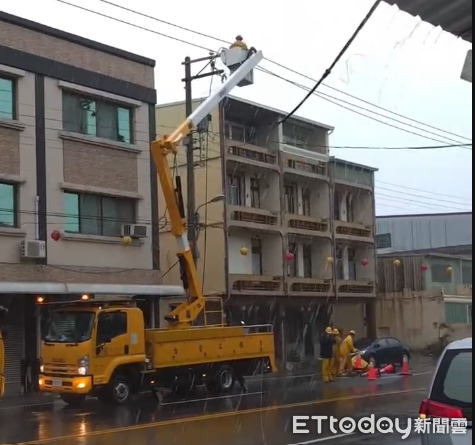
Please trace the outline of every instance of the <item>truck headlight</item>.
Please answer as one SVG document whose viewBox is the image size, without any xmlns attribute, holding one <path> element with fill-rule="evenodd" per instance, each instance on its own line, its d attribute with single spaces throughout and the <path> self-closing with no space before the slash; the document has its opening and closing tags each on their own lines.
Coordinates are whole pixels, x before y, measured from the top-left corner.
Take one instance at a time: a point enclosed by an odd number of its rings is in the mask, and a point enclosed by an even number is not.
<svg viewBox="0 0 475 445">
<path fill-rule="evenodd" d="M 81 358 L 78 363 L 78 374 L 82 376 L 89 374 L 89 356 L 85 356 Z"/>
</svg>

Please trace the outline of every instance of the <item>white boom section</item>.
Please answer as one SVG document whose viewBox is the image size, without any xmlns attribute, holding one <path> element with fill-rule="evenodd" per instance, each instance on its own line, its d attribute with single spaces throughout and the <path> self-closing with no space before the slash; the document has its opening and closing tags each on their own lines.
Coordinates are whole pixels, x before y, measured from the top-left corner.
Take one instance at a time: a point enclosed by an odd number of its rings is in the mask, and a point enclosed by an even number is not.
<svg viewBox="0 0 475 445">
<path fill-rule="evenodd" d="M 214 92 L 191 114 L 188 118 L 194 128 L 219 104 L 221 100 L 249 74 L 264 58 L 262 51 L 257 51 L 241 64 L 239 68 Z"/>
</svg>

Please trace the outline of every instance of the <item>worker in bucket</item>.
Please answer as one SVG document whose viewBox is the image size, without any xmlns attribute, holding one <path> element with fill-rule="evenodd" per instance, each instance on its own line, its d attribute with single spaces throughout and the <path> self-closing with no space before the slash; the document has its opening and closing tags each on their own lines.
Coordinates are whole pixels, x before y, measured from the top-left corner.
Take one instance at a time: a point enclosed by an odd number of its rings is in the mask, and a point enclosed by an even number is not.
<svg viewBox="0 0 475 445">
<path fill-rule="evenodd" d="M 340 350 L 342 341 L 341 337 L 340 332 L 336 327 L 333 331 L 334 344 L 333 346 L 332 369 L 332 374 L 333 376 L 337 376 L 339 374 L 341 357 Z"/>
<path fill-rule="evenodd" d="M 351 355 L 358 352 L 354 346 L 354 340 L 356 333 L 354 330 L 350 330 L 347 337 L 342 341 L 340 349 L 341 356 L 340 371 L 340 375 L 344 375 L 346 370 L 347 375 L 353 375 L 353 365 Z"/>
<path fill-rule="evenodd" d="M 243 38 L 241 35 L 237 35 L 236 38 L 235 42 L 230 46 L 230 49 L 236 48 L 240 48 L 245 50 L 249 49 L 248 48 L 246 44 L 243 40 Z"/>
<path fill-rule="evenodd" d="M 322 376 L 323 382 L 328 383 L 333 381 L 332 369 L 331 367 L 332 361 L 334 340 L 333 337 L 333 330 L 331 327 L 327 327 L 325 331 L 320 340 L 320 353 L 322 361 Z"/>
</svg>

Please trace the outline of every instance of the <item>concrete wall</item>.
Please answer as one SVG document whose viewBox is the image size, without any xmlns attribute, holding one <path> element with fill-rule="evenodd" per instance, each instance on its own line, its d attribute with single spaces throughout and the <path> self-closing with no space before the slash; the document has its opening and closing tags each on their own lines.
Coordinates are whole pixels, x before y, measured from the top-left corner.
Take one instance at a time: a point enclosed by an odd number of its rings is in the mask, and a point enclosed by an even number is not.
<svg viewBox="0 0 475 445">
<path fill-rule="evenodd" d="M 356 338 L 362 338 L 366 337 L 366 329 L 364 321 L 365 315 L 365 305 L 357 302 L 353 303 L 340 300 L 333 304 L 333 326 L 343 330 L 343 335 L 347 334 L 349 330 L 356 330 Z"/>
<path fill-rule="evenodd" d="M 424 349 L 432 347 L 445 337 L 446 342 L 472 336 L 472 325 L 459 324 L 453 325 L 445 323 L 444 305 L 442 296 L 432 296 L 424 292 L 415 292 L 408 291 L 388 294 L 376 301 L 376 326 L 380 335 L 393 335 L 399 338 L 415 349 Z"/>
</svg>

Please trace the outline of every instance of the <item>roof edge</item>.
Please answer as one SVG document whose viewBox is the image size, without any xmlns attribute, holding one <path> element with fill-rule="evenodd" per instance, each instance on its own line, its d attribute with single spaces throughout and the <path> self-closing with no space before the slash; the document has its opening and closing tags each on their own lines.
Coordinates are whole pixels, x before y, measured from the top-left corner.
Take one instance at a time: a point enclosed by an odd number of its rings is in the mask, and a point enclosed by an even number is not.
<svg viewBox="0 0 475 445">
<path fill-rule="evenodd" d="M 34 31 L 52 37 L 82 46 L 87 48 L 105 53 L 127 60 L 154 68 L 156 65 L 156 61 L 124 50 L 107 45 L 73 34 L 51 27 L 42 24 L 38 22 L 33 21 L 1 11 L 0 12 L 0 22 L 2 21 L 10 24 Z"/>
</svg>

